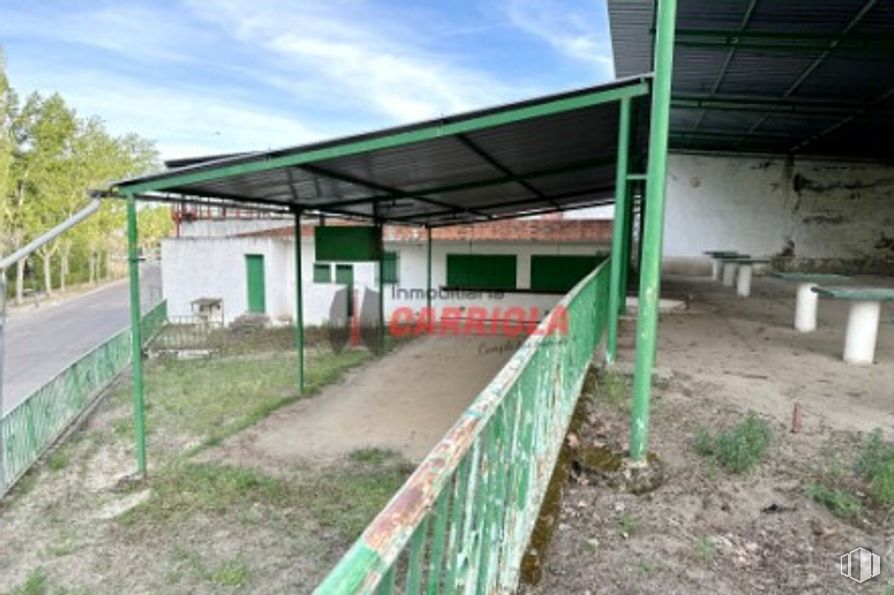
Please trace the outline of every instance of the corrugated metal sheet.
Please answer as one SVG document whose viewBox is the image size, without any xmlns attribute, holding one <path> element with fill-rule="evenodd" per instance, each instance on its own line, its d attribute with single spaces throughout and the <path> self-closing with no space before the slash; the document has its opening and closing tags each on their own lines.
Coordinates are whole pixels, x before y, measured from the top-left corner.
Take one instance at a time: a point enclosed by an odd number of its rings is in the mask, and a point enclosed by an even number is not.
<svg viewBox="0 0 894 595">
<path fill-rule="evenodd" d="M 849 158 L 894 159 L 894 0 L 679 0 L 673 88 L 674 98 L 693 96 L 736 105 L 755 100 L 771 100 L 797 106 L 788 113 L 754 108 L 684 107 L 676 101 L 671 112 L 671 148 L 716 151 L 791 153 Z M 609 12 L 616 71 L 620 77 L 651 71 L 654 0 L 609 0 Z M 824 105 L 835 106 L 835 113 L 811 113 Z"/>
<path fill-rule="evenodd" d="M 307 210 L 378 218 L 387 221 L 435 225 L 484 221 L 490 218 L 600 204 L 613 197 L 619 106 L 616 100 L 582 106 L 574 102 L 566 111 L 544 114 L 537 106 L 560 100 L 567 101 L 585 95 L 636 86 L 639 96 L 631 100 L 636 114 L 648 113 L 647 76 L 628 80 L 429 122 L 326 142 L 269 152 L 177 161 L 181 167 L 160 174 L 120 183 L 125 186 L 153 182 L 166 193 L 296 207 Z M 338 151 L 308 162 L 292 159 L 288 163 L 303 163 L 269 169 L 262 164 L 269 159 L 307 154 L 322 148 L 334 148 L 435 127 L 438 135 L 446 125 L 521 108 L 535 108 L 536 116 L 451 135 L 435 136 L 410 144 L 384 147 L 382 143 L 361 152 Z M 195 175 L 222 167 L 234 167 L 240 171 L 225 177 Z M 642 127 L 634 131 L 634 164 L 645 139 Z"/>
</svg>

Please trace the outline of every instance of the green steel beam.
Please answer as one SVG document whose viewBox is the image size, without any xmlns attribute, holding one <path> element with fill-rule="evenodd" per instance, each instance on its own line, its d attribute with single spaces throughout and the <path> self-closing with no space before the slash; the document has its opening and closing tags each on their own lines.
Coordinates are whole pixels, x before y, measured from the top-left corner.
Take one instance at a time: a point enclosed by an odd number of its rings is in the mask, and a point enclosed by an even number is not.
<svg viewBox="0 0 894 595">
<path fill-rule="evenodd" d="M 385 257 L 384 240 L 384 228 L 381 222 L 378 222 L 379 251 L 378 274 L 378 291 L 379 295 L 378 312 L 378 346 L 380 355 L 384 355 L 385 351 L 385 324 L 384 303 L 385 299 L 384 286 L 384 261 Z"/>
<path fill-rule="evenodd" d="M 657 31 L 655 39 L 655 61 L 648 158 L 645 226 L 642 243 L 643 253 L 640 273 L 639 308 L 637 324 L 635 366 L 630 441 L 630 456 L 634 462 L 645 462 L 648 446 L 649 410 L 652 374 L 656 355 L 658 327 L 658 314 L 663 233 L 670 107 L 677 0 L 659 0 L 657 4 Z"/>
<path fill-rule="evenodd" d="M 461 209 L 447 203 L 414 193 L 405 192 L 398 189 L 354 176 L 313 165 L 305 165 L 299 167 L 313 174 L 346 182 L 354 185 L 361 186 L 387 193 L 375 199 L 379 201 L 392 200 L 404 198 L 411 198 L 417 201 L 436 206 L 462 212 L 473 212 L 475 211 Z M 336 206 L 344 203 L 335 203 Z"/>
<path fill-rule="evenodd" d="M 304 331 L 303 320 L 302 255 L 301 234 L 301 212 L 297 208 L 294 212 L 294 236 L 295 246 L 294 251 L 296 287 L 296 310 L 295 314 L 296 326 L 295 334 L 297 361 L 297 384 L 300 394 L 304 395 L 305 385 Z"/>
<path fill-rule="evenodd" d="M 676 33 L 676 45 L 684 47 L 712 48 L 723 49 L 733 48 L 756 49 L 771 51 L 822 52 L 832 47 L 843 51 L 861 53 L 872 56 L 877 56 L 879 52 L 889 52 L 894 50 L 894 40 L 888 35 L 849 35 L 847 29 L 840 33 L 831 35 L 819 33 L 722 30 L 680 29 Z M 866 13 L 861 10 L 858 14 L 861 18 Z M 873 5 L 876 0 L 870 0 Z"/>
<path fill-rule="evenodd" d="M 620 101 L 615 184 L 615 205 L 612 238 L 610 280 L 608 307 L 608 328 L 606 352 L 606 364 L 611 365 L 615 362 L 617 349 L 618 322 L 622 295 L 626 295 L 626 291 L 621 284 L 622 279 L 623 235 L 627 225 L 628 173 L 629 144 L 631 116 L 630 99 Z"/>
<path fill-rule="evenodd" d="M 127 195 L 127 224 L 128 256 L 130 298 L 132 370 L 134 394 L 134 418 L 137 473 L 145 478 L 147 471 L 145 432 L 144 393 L 144 384 L 142 360 L 142 341 L 140 283 L 138 246 L 138 226 L 135 198 L 131 195 Z"/>
<path fill-rule="evenodd" d="M 553 206 L 560 206 L 550 200 L 538 189 L 531 184 L 526 179 L 518 177 L 513 171 L 491 155 L 470 139 L 464 133 L 456 136 L 457 140 L 490 165 L 507 176 L 514 178 L 515 182 L 535 196 L 548 202 L 552 202 Z M 629 101 L 629 99 L 624 99 L 621 101 Z"/>
<path fill-rule="evenodd" d="M 262 159 L 230 164 L 224 163 L 195 171 L 167 174 L 148 179 L 120 183 L 114 190 L 120 194 L 131 194 L 156 190 L 162 190 L 217 180 L 247 174 L 267 171 L 413 144 L 440 138 L 494 127 L 594 106 L 619 100 L 625 97 L 643 96 L 649 94 L 649 83 L 644 79 L 623 86 L 550 101 L 544 103 L 507 109 L 457 122 L 436 124 L 416 129 L 373 138 L 349 139 L 324 147 L 276 157 L 267 155 Z"/>
<path fill-rule="evenodd" d="M 418 195 L 443 194 L 475 189 L 511 183 L 521 180 L 527 180 L 553 176 L 581 171 L 604 165 L 614 164 L 614 156 L 596 159 L 589 159 L 554 167 L 540 169 L 512 175 L 504 175 L 478 180 L 447 185 L 429 187 L 410 192 L 381 195 L 374 195 L 361 198 L 312 204 L 312 208 L 327 209 L 334 207 L 344 208 L 358 204 L 376 203 L 385 200 L 391 200 L 399 198 L 412 198 Z"/>
<path fill-rule="evenodd" d="M 629 181 L 645 181 L 647 178 L 647 174 L 628 174 L 626 178 L 628 182 Z"/>
<path fill-rule="evenodd" d="M 468 224 L 474 224 L 491 222 L 509 219 L 517 219 L 521 217 L 526 217 L 566 211 L 570 209 L 579 209 L 591 207 L 608 205 L 613 203 L 614 198 L 609 198 L 589 201 L 573 205 L 573 206 L 559 208 L 553 207 L 527 210 L 521 213 L 513 213 L 501 215 L 494 215 L 485 220 L 468 222 Z M 457 225 L 455 221 L 445 221 L 443 222 L 431 222 L 427 224 L 434 228 L 447 227 Z"/>
<path fill-rule="evenodd" d="M 846 116 L 859 111 L 866 110 L 875 113 L 883 112 L 886 116 L 894 116 L 894 109 L 871 105 L 867 103 L 811 102 L 764 99 L 759 100 L 740 98 L 734 99 L 714 98 L 706 96 L 675 96 L 672 102 L 672 109 L 688 109 L 749 112 L 755 113 L 792 114 L 798 115 L 827 117 Z"/>
</svg>

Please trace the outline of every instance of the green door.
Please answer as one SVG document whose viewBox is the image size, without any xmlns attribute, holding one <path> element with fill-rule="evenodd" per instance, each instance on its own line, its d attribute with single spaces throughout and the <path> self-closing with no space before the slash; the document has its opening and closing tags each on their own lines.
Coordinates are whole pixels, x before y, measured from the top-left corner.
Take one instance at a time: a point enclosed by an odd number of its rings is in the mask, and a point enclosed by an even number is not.
<svg viewBox="0 0 894 595">
<path fill-rule="evenodd" d="M 265 286 L 264 259 L 263 255 L 251 254 L 245 255 L 246 263 L 248 311 L 254 313 L 264 313 L 266 310 L 265 297 Z"/>
<path fill-rule="evenodd" d="M 347 318 L 351 318 L 353 314 L 353 284 L 354 280 L 353 271 L 353 265 L 349 264 L 337 264 L 335 268 L 335 282 L 346 286 L 347 290 L 347 298 L 346 302 L 347 306 Z"/>
</svg>

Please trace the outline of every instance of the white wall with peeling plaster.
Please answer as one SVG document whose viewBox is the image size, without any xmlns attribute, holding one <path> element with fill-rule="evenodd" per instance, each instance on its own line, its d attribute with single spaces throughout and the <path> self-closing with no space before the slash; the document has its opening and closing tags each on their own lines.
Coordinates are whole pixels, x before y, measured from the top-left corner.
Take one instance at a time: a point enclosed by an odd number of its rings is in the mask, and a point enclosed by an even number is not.
<svg viewBox="0 0 894 595">
<path fill-rule="evenodd" d="M 793 259 L 779 261 L 784 266 L 801 269 L 852 270 L 880 270 L 894 261 L 894 166 L 879 164 L 848 164 L 829 161 L 773 158 L 708 156 L 671 154 L 669 160 L 664 247 L 664 267 L 669 272 L 705 272 L 710 263 L 702 256 L 702 251 L 729 249 L 760 256 L 791 255 Z"/>
</svg>

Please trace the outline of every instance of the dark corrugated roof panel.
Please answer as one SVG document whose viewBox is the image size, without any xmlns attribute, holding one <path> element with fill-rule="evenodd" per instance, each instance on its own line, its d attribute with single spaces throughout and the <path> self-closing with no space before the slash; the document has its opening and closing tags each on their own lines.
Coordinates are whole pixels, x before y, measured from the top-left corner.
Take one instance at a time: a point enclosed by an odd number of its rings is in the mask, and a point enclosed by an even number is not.
<svg viewBox="0 0 894 595">
<path fill-rule="evenodd" d="M 673 96 L 671 119 L 671 149 L 817 155 L 846 158 L 894 160 L 894 0 L 685 0 L 679 0 L 674 65 Z M 609 0 L 609 12 L 616 72 L 623 77 L 652 70 L 653 0 Z M 708 108 L 696 100 L 711 100 Z"/>
</svg>

